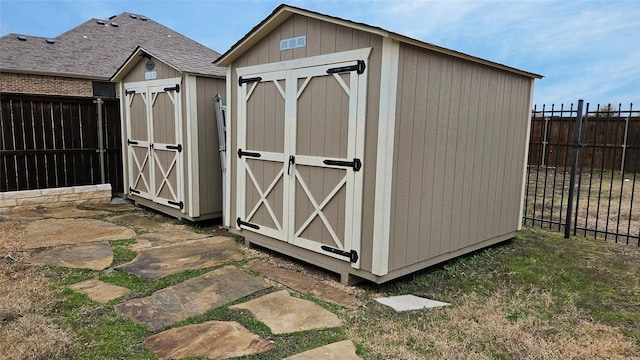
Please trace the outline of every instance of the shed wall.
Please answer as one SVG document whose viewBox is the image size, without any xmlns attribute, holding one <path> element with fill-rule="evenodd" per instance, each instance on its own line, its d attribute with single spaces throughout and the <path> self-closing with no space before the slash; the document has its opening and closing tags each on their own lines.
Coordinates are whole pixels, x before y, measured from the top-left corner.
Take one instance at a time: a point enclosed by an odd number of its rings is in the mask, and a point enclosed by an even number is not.
<svg viewBox="0 0 640 360">
<path fill-rule="evenodd" d="M 394 163 L 391 212 L 389 271 L 459 250 L 490 239 L 500 238 L 519 229 L 519 211 L 523 182 L 522 177 L 532 81 L 528 78 L 430 52 L 407 44 L 400 45 L 394 148 Z"/>
<path fill-rule="evenodd" d="M 382 37 L 377 35 L 319 20 L 298 15 L 293 15 L 277 27 L 240 57 L 232 65 L 232 81 L 231 88 L 234 94 L 231 105 L 232 131 L 230 149 L 237 149 L 236 137 L 238 133 L 237 122 L 237 80 L 238 76 L 235 69 L 246 66 L 270 63 L 363 48 L 372 47 L 368 67 L 365 150 L 365 156 L 363 160 L 364 186 L 362 217 L 361 269 L 371 270 L 375 184 L 376 176 L 376 160 L 380 87 L 380 73 L 382 54 Z M 306 47 L 290 50 L 280 51 L 279 44 L 281 39 L 306 35 Z M 230 170 L 232 175 L 230 204 L 231 208 L 230 219 L 236 219 L 236 204 L 234 195 L 237 190 L 235 180 L 237 157 L 231 156 Z"/>
<path fill-rule="evenodd" d="M 225 85 L 225 80 L 201 77 L 197 77 L 196 81 L 197 99 L 196 98 L 197 106 L 198 136 L 200 140 L 198 144 L 198 155 L 199 179 L 200 187 L 199 191 L 200 201 L 200 214 L 210 214 L 212 213 L 222 214 L 222 174 L 221 169 L 215 104 L 214 99 L 217 94 L 221 94 L 224 104 L 227 100 Z"/>
</svg>

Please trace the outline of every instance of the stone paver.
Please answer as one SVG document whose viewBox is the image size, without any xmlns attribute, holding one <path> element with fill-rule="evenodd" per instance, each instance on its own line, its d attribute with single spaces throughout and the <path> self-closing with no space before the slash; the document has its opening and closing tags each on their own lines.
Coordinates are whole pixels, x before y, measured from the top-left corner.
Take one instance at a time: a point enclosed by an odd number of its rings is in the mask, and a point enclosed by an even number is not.
<svg viewBox="0 0 640 360">
<path fill-rule="evenodd" d="M 113 252 L 111 246 L 105 242 L 98 242 L 96 243 L 89 243 L 66 245 L 59 246 L 52 249 L 35 255 L 27 260 L 29 263 L 41 265 L 59 266 L 71 268 L 75 268 L 97 270 L 102 270 L 107 268 L 113 262 Z"/>
<path fill-rule="evenodd" d="M 399 295 L 401 296 L 384 297 L 373 299 L 380 303 L 391 307 L 397 312 L 415 310 L 426 308 L 431 308 L 451 305 L 451 304 L 420 297 L 413 295 Z"/>
<path fill-rule="evenodd" d="M 59 219 L 64 218 L 73 218 L 88 217 L 99 216 L 108 214 L 108 212 L 96 210 L 86 210 L 74 208 L 53 208 L 42 210 L 42 216 L 49 218 L 55 218 Z"/>
<path fill-rule="evenodd" d="M 273 349 L 273 344 L 252 333 L 240 324 L 236 322 L 209 321 L 203 323 L 171 329 L 151 336 L 145 340 L 144 345 L 161 359 L 179 359 L 189 356 L 199 356 L 211 359 L 225 359 L 261 353 Z"/>
<path fill-rule="evenodd" d="M 264 323 L 271 329 L 272 333 L 277 334 L 290 333 L 308 330 L 338 327 L 342 326 L 342 321 L 333 313 L 310 301 L 292 297 L 287 290 L 277 291 L 247 302 L 230 306 L 229 309 L 242 309 L 249 310 L 255 318 Z"/>
<path fill-rule="evenodd" d="M 65 218 L 63 219 L 44 219 L 31 222 L 25 227 L 25 240 L 23 244 L 25 249 L 30 249 L 68 244 L 82 243 L 113 240 L 128 239 L 135 237 L 135 232 L 130 229 L 104 221 L 82 218 Z"/>
<path fill-rule="evenodd" d="M 259 272 L 267 277 L 276 281 L 298 292 L 308 294 L 323 300 L 329 302 L 344 306 L 348 308 L 357 308 L 359 303 L 356 297 L 348 293 L 321 282 L 317 281 L 310 277 L 293 271 L 278 268 L 261 260 L 256 259 L 250 261 L 244 265 L 248 269 Z"/>
<path fill-rule="evenodd" d="M 147 217 L 139 214 L 124 214 L 107 218 L 107 220 L 116 223 L 121 223 L 139 230 L 158 231 L 162 229 L 162 224 L 152 218 Z"/>
<path fill-rule="evenodd" d="M 330 360 L 334 359 L 339 360 L 354 360 L 361 359 L 356 353 L 356 348 L 352 341 L 348 340 L 337 342 L 288 357 L 283 360 L 315 360 L 317 359 Z"/>
<path fill-rule="evenodd" d="M 130 300 L 115 306 L 116 311 L 124 317 L 138 323 L 146 324 L 150 330 L 156 330 L 165 326 L 205 312 L 256 292 L 269 287 L 268 283 L 232 266 L 227 266 L 210 272 L 177 285 L 168 287 L 158 291 L 147 297 Z"/>
<path fill-rule="evenodd" d="M 127 271 L 150 281 L 154 281 L 169 275 L 192 269 L 199 269 L 218 266 L 234 261 L 240 261 L 243 256 L 235 242 L 232 238 L 220 236 L 188 241 L 152 248 L 145 251 L 141 251 L 133 261 L 117 267 L 115 269 Z"/>
<path fill-rule="evenodd" d="M 73 290 L 86 294 L 91 300 L 101 303 L 106 303 L 111 300 L 121 297 L 129 293 L 130 289 L 120 286 L 108 283 L 95 279 L 90 279 L 68 286 Z"/>
<path fill-rule="evenodd" d="M 136 243 L 128 245 L 128 248 L 134 251 L 140 251 L 164 245 L 190 240 L 201 239 L 209 236 L 210 235 L 197 233 L 189 230 L 179 230 L 166 230 L 140 235 L 136 237 Z"/>
</svg>

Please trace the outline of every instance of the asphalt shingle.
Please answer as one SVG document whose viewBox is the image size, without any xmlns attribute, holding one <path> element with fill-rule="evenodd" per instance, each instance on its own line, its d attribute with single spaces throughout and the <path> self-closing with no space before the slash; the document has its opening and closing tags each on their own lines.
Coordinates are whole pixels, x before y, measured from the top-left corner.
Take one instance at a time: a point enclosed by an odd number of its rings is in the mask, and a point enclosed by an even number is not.
<svg viewBox="0 0 640 360">
<path fill-rule="evenodd" d="M 0 71 L 73 77 L 101 80 L 107 80 L 111 77 L 138 46 L 149 50 L 162 60 L 171 64 L 184 72 L 213 76 L 225 76 L 225 69 L 211 64 L 221 54 L 144 16 L 128 13 L 123 13 L 109 19 L 92 19 L 52 39 L 54 43 L 48 43 L 46 38 L 25 35 L 26 41 L 19 40 L 17 34 L 10 34 L 0 37 Z"/>
</svg>

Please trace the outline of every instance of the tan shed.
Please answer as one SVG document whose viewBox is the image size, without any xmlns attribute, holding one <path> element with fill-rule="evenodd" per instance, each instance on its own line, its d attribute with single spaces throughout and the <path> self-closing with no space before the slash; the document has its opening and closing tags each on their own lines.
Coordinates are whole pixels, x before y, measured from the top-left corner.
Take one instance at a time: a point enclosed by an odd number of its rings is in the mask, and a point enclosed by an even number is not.
<svg viewBox="0 0 640 360">
<path fill-rule="evenodd" d="M 139 204 L 179 218 L 184 218 L 194 221 L 222 216 L 222 176 L 215 103 L 216 95 L 225 96 L 225 71 L 211 63 L 215 58 L 193 59 L 193 55 L 164 49 L 149 50 L 138 47 L 112 78 L 117 83 L 121 101 L 124 175 L 125 190 L 128 197 Z"/>
<path fill-rule="evenodd" d="M 521 226 L 521 210 L 530 113 L 534 80 L 538 75 L 423 42 L 378 28 L 282 4 L 215 62 L 227 68 L 230 125 L 227 135 L 229 171 L 225 190 L 230 200 L 225 207 L 225 225 L 248 241 L 339 273 L 344 284 L 362 278 L 380 283 L 513 237 Z"/>
</svg>

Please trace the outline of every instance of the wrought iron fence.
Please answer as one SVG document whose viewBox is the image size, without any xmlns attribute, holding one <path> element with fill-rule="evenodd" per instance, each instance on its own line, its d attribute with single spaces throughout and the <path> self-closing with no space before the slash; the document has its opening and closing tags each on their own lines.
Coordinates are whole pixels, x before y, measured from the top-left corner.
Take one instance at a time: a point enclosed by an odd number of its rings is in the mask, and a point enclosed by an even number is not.
<svg viewBox="0 0 640 360">
<path fill-rule="evenodd" d="M 70 186 L 99 184 L 103 182 L 111 183 L 113 193 L 123 192 L 122 161 L 119 105 L 117 99 L 104 99 L 102 104 L 91 98 L 80 98 L 2 93 L 0 97 L 0 192 L 9 191 L 39 189 Z M 103 135 L 101 144 L 99 134 Z"/>
<path fill-rule="evenodd" d="M 524 224 L 565 232 L 565 237 L 578 234 L 620 242 L 640 244 L 640 111 L 631 104 L 627 107 L 607 105 L 592 107 L 581 100 L 576 105 L 533 108 L 524 207 Z"/>
</svg>

